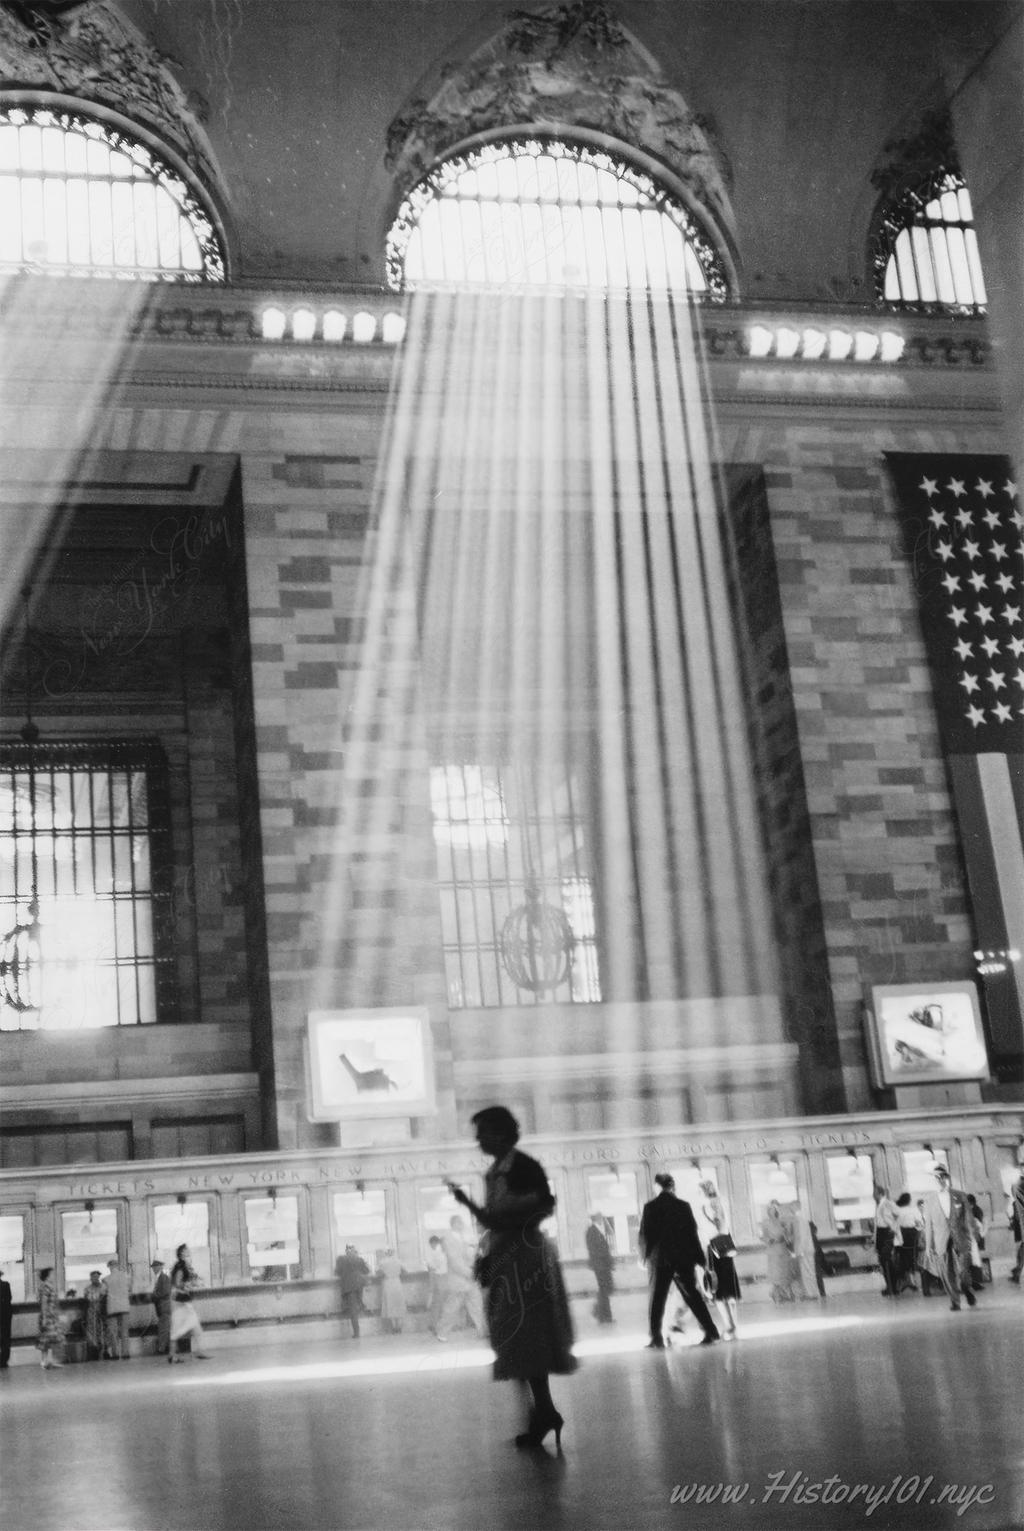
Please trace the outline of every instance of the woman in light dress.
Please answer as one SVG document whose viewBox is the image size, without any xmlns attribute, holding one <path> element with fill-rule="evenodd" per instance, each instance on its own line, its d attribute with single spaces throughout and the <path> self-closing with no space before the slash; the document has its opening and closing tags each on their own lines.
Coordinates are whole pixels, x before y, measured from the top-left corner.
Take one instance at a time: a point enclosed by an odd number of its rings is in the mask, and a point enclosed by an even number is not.
<svg viewBox="0 0 1024 1531">
<path fill-rule="evenodd" d="M 203 1344 L 203 1331 L 192 1300 L 193 1291 L 202 1283 L 191 1262 L 190 1251 L 186 1243 L 176 1248 L 176 1260 L 171 1276 L 173 1306 L 171 1311 L 169 1364 L 184 1361 L 184 1356 L 179 1343 L 187 1337 L 191 1340 L 193 1356 L 198 1359 L 207 1359 L 205 1351 L 197 1347 Z"/>
<path fill-rule="evenodd" d="M 401 1280 L 403 1268 L 393 1249 L 387 1249 L 379 1264 L 378 1269 L 382 1279 L 380 1316 L 383 1333 L 401 1333 L 407 1311 L 406 1299 Z"/>
<path fill-rule="evenodd" d="M 793 1283 L 796 1295 L 805 1300 L 813 1300 L 817 1292 L 817 1279 L 814 1241 L 809 1218 L 802 1208 L 798 1199 L 793 1201 L 788 1220 L 791 1237 L 791 1249 L 794 1265 Z"/>
<path fill-rule="evenodd" d="M 779 1304 L 795 1301 L 792 1284 L 792 1233 L 778 1201 L 774 1200 L 769 1203 L 766 1215 L 761 1226 L 761 1238 L 766 1247 L 767 1261 L 767 1278 L 772 1300 Z"/>
</svg>

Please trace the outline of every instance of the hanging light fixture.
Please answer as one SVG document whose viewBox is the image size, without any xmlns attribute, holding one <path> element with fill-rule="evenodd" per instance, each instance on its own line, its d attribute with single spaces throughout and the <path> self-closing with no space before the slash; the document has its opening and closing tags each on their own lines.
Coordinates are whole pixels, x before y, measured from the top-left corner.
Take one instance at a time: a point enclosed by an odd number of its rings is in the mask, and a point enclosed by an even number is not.
<svg viewBox="0 0 1024 1531">
<path fill-rule="evenodd" d="M 570 974 L 575 937 L 564 910 L 544 901 L 533 865 L 526 819 L 525 795 L 520 783 L 522 837 L 526 878 L 524 891 L 525 901 L 509 913 L 499 934 L 499 946 L 503 965 L 516 986 L 538 994 L 555 991 L 566 982 Z"/>
<path fill-rule="evenodd" d="M 31 648 L 29 618 L 30 589 L 26 586 L 22 592 L 25 611 L 25 702 L 26 721 L 19 734 L 27 749 L 29 800 L 30 896 L 27 908 L 28 920 L 18 923 L 0 938 L 0 998 L 11 1008 L 20 1013 L 39 1011 L 42 1006 L 41 928 L 39 918 L 36 807 L 35 750 L 39 737 L 39 731 L 31 716 Z"/>
</svg>

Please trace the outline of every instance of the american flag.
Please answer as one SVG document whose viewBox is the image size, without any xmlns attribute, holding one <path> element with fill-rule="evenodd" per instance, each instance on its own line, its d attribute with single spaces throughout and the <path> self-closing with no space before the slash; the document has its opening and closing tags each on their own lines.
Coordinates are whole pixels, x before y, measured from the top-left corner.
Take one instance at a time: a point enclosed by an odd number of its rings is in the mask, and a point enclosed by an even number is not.
<svg viewBox="0 0 1024 1531">
<path fill-rule="evenodd" d="M 1015 752 L 1024 749 L 1024 622 L 1022 618 L 1022 552 L 1024 548 L 1024 519 L 1010 461 L 1002 458 L 890 454 L 888 461 L 897 490 L 906 551 L 912 562 L 937 705 L 947 751 L 959 753 Z"/>
<path fill-rule="evenodd" d="M 1022 577 L 1024 525 L 1017 482 L 1009 459 L 995 456 L 887 454 L 887 463 L 896 492 L 903 544 L 912 570 L 969 885 L 975 936 L 979 948 L 1000 951 L 1024 948 L 1024 584 Z M 990 1045 L 997 1074 L 1019 1075 L 1023 1047 L 1021 1017 L 1024 1006 L 1024 980 L 1019 962 L 1006 967 L 1002 979 L 985 983 L 985 995 Z"/>
</svg>

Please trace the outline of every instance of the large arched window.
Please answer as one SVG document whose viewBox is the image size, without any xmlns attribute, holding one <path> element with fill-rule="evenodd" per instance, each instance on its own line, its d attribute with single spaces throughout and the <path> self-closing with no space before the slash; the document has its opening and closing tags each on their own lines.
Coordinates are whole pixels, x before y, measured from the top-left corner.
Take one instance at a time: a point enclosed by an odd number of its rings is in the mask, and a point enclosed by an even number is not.
<svg viewBox="0 0 1024 1531">
<path fill-rule="evenodd" d="M 594 287 L 602 289 L 684 289 L 720 301 L 729 296 L 725 270 L 718 252 L 688 209 L 645 173 L 625 161 L 585 145 L 550 137 L 495 141 L 445 161 L 418 183 L 402 204 L 387 242 L 388 283 L 395 289 L 430 284 Z"/>
<path fill-rule="evenodd" d="M 883 209 L 873 255 L 877 296 L 885 302 L 911 308 L 937 307 L 964 313 L 983 313 L 987 302 L 969 192 L 962 176 L 957 171 L 941 169 L 913 188 L 907 189 Z"/>
<path fill-rule="evenodd" d="M 23 104 L 0 104 L 0 269 L 32 269 L 58 274 L 200 282 L 224 280 L 224 250 L 210 215 L 184 177 L 151 148 L 110 123 L 69 109 Z"/>
</svg>

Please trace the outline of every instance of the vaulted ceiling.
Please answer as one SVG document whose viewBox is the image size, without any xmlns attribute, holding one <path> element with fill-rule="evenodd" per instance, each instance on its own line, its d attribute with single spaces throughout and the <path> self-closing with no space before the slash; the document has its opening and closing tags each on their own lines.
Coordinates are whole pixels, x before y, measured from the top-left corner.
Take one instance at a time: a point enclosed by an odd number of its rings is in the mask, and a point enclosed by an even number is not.
<svg viewBox="0 0 1024 1531">
<path fill-rule="evenodd" d="M 616 0 L 612 13 L 664 82 L 707 127 L 730 182 L 736 256 L 743 294 L 766 299 L 865 299 L 867 229 L 878 196 L 870 175 L 884 160 L 886 142 L 915 133 L 926 110 L 945 101 L 1013 21 L 1014 0 Z M 175 77 L 199 102 L 232 246 L 232 271 L 236 279 L 380 284 L 385 234 L 406 184 L 387 165 L 389 125 L 426 109 L 443 85 L 497 35 L 514 8 L 491 0 L 117 0 L 119 11 L 172 60 Z M 523 6 L 534 13 L 567 13 L 572 6 Z"/>
</svg>

